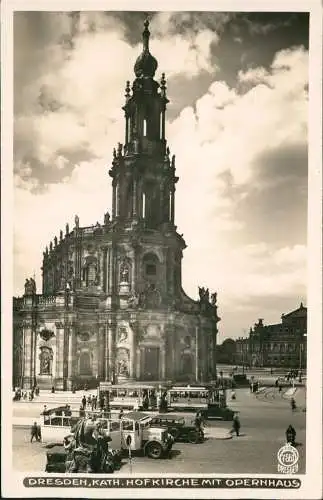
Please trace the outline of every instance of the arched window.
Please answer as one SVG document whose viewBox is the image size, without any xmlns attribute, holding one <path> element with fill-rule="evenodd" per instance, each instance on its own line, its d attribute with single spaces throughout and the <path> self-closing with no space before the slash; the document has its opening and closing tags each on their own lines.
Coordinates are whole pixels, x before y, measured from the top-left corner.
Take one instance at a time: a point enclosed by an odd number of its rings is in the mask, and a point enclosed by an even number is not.
<svg viewBox="0 0 323 500">
<path fill-rule="evenodd" d="M 92 375 L 92 368 L 91 357 L 89 352 L 83 352 L 80 354 L 79 363 L 79 371 L 80 375 Z"/>
<path fill-rule="evenodd" d="M 146 216 L 146 197 L 144 192 L 142 195 L 142 217 L 145 218 Z"/>
<path fill-rule="evenodd" d="M 145 118 L 143 121 L 143 136 L 146 137 L 147 135 L 147 121 Z"/>
</svg>

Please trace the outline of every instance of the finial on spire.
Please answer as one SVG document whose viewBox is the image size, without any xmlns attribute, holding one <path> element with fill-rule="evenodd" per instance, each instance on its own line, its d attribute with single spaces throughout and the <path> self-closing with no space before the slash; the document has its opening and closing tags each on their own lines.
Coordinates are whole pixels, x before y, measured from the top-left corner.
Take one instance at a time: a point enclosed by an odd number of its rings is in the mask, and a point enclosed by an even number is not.
<svg viewBox="0 0 323 500">
<path fill-rule="evenodd" d="M 149 21 L 148 16 L 144 22 L 144 30 L 142 34 L 143 38 L 143 47 L 144 51 L 149 51 L 149 42 L 150 32 L 148 28 L 149 26 Z"/>
<path fill-rule="evenodd" d="M 126 100 L 128 100 L 130 96 L 130 81 L 127 81 L 126 83 L 125 94 Z"/>
</svg>

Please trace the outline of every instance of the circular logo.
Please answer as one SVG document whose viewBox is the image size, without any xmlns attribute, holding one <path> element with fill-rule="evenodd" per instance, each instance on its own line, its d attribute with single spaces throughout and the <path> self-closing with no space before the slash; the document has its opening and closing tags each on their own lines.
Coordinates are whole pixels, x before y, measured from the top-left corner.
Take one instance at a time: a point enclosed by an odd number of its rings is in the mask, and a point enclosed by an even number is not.
<svg viewBox="0 0 323 500">
<path fill-rule="evenodd" d="M 299 453 L 297 449 L 291 445 L 287 444 L 282 447 L 279 450 L 277 454 L 277 458 L 279 463 L 283 466 L 288 467 L 294 466 L 298 461 L 299 457 Z"/>
</svg>

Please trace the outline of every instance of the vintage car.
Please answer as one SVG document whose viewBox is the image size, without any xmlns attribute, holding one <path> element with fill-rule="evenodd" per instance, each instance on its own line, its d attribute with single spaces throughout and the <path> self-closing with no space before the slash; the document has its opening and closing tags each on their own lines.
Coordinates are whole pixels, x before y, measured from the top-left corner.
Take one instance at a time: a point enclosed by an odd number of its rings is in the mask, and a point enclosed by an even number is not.
<svg viewBox="0 0 323 500">
<path fill-rule="evenodd" d="M 157 415 L 153 416 L 150 422 L 150 426 L 152 427 L 156 426 L 165 428 L 169 431 L 167 432 L 172 435 L 175 441 L 184 441 L 196 444 L 204 441 L 204 434 L 202 429 L 198 432 L 194 423 L 194 417 L 188 421 L 182 416 L 171 413 L 169 414 L 162 413 Z"/>
</svg>

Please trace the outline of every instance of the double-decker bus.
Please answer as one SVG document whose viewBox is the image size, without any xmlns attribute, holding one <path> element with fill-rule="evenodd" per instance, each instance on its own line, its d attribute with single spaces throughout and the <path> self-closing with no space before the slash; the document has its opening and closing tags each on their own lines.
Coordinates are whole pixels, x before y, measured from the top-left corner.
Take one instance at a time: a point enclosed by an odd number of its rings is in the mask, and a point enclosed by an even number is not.
<svg viewBox="0 0 323 500">
<path fill-rule="evenodd" d="M 146 411 L 149 410 L 156 409 L 158 405 L 158 399 L 160 395 L 160 390 L 156 389 L 156 387 L 152 385 L 136 384 L 123 384 L 113 385 L 107 382 L 100 382 L 98 389 L 98 402 L 103 401 L 105 406 L 108 406 L 111 410 L 115 409 L 132 410 L 137 410 L 141 409 Z"/>
</svg>

